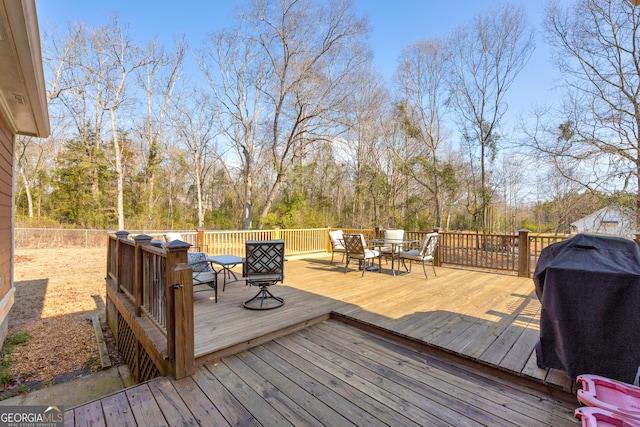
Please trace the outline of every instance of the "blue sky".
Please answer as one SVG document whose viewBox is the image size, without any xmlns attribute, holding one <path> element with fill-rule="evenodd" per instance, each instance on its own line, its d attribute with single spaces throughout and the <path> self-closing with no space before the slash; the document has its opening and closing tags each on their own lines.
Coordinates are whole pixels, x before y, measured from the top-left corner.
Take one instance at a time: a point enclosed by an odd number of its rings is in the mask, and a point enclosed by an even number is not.
<svg viewBox="0 0 640 427">
<path fill-rule="evenodd" d="M 89 25 L 104 25 L 110 14 L 117 12 L 122 22 L 130 25 L 133 36 L 142 41 L 156 37 L 170 48 L 174 36 L 184 33 L 192 46 L 199 46 L 208 32 L 227 27 L 234 9 L 245 1 L 203 0 L 188 0 L 180 2 L 164 0 L 112 0 L 104 1 L 82 0 L 36 0 L 39 23 L 43 29 L 54 23 L 66 25 L 67 20 L 81 21 Z M 369 16 L 373 31 L 370 38 L 377 68 L 388 80 L 392 77 L 402 48 L 420 39 L 435 37 L 444 37 L 459 25 L 464 24 L 490 6 L 498 6 L 504 2 L 496 0 L 354 0 L 358 11 Z M 552 103 L 554 69 L 550 63 L 550 53 L 542 38 L 538 37 L 536 50 L 525 70 L 519 75 L 510 92 L 508 99 L 510 117 L 527 112 L 533 104 Z M 531 23 L 540 31 L 545 0 L 512 0 L 513 4 L 523 6 Z"/>
</svg>

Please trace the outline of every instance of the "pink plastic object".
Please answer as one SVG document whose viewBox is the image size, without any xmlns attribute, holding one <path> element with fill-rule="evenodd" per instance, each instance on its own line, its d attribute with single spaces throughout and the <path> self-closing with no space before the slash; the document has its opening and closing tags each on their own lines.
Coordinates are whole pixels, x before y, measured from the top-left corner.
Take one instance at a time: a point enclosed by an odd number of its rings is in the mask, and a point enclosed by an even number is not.
<svg viewBox="0 0 640 427">
<path fill-rule="evenodd" d="M 640 421 L 622 416 L 618 414 L 596 407 L 582 407 L 575 410 L 575 416 L 582 420 L 582 427 L 636 427 L 640 426 Z"/>
<path fill-rule="evenodd" d="M 635 419 L 636 423 L 640 424 L 640 388 L 623 382 L 595 375 L 579 375 L 575 381 L 582 384 L 582 389 L 577 391 L 577 397 L 579 401 L 588 406 L 601 408 L 611 412 L 619 414 L 627 418 Z"/>
</svg>

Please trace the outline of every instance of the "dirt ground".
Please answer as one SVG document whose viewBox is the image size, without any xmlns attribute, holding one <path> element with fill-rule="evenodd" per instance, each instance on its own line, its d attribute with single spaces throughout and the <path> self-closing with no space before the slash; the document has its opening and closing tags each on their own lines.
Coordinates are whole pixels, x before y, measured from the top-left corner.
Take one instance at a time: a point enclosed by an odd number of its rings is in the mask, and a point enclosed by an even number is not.
<svg viewBox="0 0 640 427">
<path fill-rule="evenodd" d="M 100 368 L 98 347 L 91 321 L 93 315 L 99 316 L 105 338 L 109 345 L 112 365 L 123 364 L 121 357 L 114 348 L 110 331 L 106 326 L 105 301 L 106 248 L 88 249 L 16 249 L 14 263 L 15 301 L 9 315 L 9 335 L 19 332 L 30 332 L 31 338 L 27 344 L 17 346 L 12 356 L 12 372 L 17 375 L 13 383 L 34 382 L 46 385 L 63 381 L 92 369 Z"/>
</svg>

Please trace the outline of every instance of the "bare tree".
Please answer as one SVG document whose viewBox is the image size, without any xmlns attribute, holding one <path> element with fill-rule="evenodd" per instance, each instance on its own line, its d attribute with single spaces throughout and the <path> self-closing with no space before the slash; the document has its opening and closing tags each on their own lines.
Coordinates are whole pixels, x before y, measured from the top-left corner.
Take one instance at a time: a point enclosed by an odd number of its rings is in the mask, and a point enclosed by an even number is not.
<svg viewBox="0 0 640 427">
<path fill-rule="evenodd" d="M 205 182 L 215 166 L 219 155 L 215 146 L 218 127 L 217 110 L 209 97 L 205 94 L 193 92 L 182 95 L 174 105 L 174 114 L 171 119 L 180 142 L 186 149 L 189 166 L 187 170 L 194 180 L 198 227 L 204 227 L 205 207 L 205 196 L 204 192 Z"/>
<path fill-rule="evenodd" d="M 490 9 L 485 13 L 474 18 L 471 24 L 462 27 L 455 31 L 449 43 L 452 49 L 452 77 L 450 81 L 454 109 L 458 112 L 462 135 L 468 144 L 474 174 L 479 164 L 479 179 L 471 212 L 476 219 L 476 227 L 484 229 L 486 209 L 491 199 L 491 192 L 487 161 L 491 161 L 495 157 L 498 147 L 499 127 L 507 108 L 505 96 L 515 78 L 529 60 L 534 48 L 533 33 L 527 23 L 522 9 L 506 3 L 500 9 Z"/>
<path fill-rule="evenodd" d="M 317 1 L 313 0 L 253 0 L 250 6 L 243 11 L 242 18 L 250 29 L 244 36 L 258 45 L 260 57 L 272 70 L 265 94 L 269 118 L 263 137 L 268 141 L 270 162 L 273 168 L 272 179 L 257 227 L 261 228 L 287 174 L 299 158 L 316 142 L 330 139 L 342 131 L 335 123 L 335 114 L 342 110 L 346 98 L 352 86 L 351 73 L 368 59 L 368 51 L 360 44 L 367 30 L 366 21 L 354 16 L 352 2 L 348 0 Z"/>
<path fill-rule="evenodd" d="M 441 162 L 439 148 L 442 143 L 446 141 L 448 135 L 444 125 L 447 108 L 447 82 L 450 53 L 443 42 L 438 39 L 420 41 L 403 49 L 398 70 L 399 90 L 398 96 L 402 99 L 400 107 L 402 113 L 400 117 L 404 124 L 405 138 L 416 140 L 419 144 L 407 160 L 407 171 L 421 187 L 429 192 L 435 213 L 435 225 L 441 226 L 443 194 L 441 194 L 444 180 L 452 178 L 446 176 L 449 167 Z"/>
<path fill-rule="evenodd" d="M 347 167 L 350 174 L 350 183 L 353 193 L 350 198 L 350 206 L 351 217 L 348 221 L 355 226 L 381 225 L 380 210 L 383 200 L 391 200 L 392 196 L 386 187 L 387 183 L 387 174 L 383 166 L 392 162 L 392 155 L 385 151 L 385 125 L 390 114 L 385 110 L 388 105 L 389 97 L 380 77 L 367 68 L 360 72 L 354 74 L 359 84 L 354 85 L 347 99 L 348 107 L 343 119 L 346 131 L 342 138 L 336 139 L 338 151 L 336 155 Z"/>
<path fill-rule="evenodd" d="M 97 51 L 92 48 L 91 31 L 81 23 L 70 23 L 67 33 L 57 40 L 55 33 L 47 33 L 47 54 L 44 61 L 54 76 L 50 79 L 49 110 L 57 120 L 52 120 L 52 123 L 58 123 L 63 117 L 72 121 L 78 140 L 82 143 L 89 163 L 86 178 L 90 184 L 92 198 L 98 206 L 99 190 L 98 172 L 103 130 L 104 112 L 102 108 L 102 100 L 104 88 L 105 65 Z M 70 135 L 59 135 L 64 138 Z"/>
<path fill-rule="evenodd" d="M 34 216 L 34 206 L 32 194 L 33 187 L 48 159 L 52 155 L 51 146 L 51 139 L 43 139 L 26 136 L 20 136 L 16 138 L 15 153 L 17 172 L 21 179 L 17 186 L 16 194 L 21 194 L 21 186 L 24 190 L 27 201 L 28 216 L 32 220 Z"/>
<path fill-rule="evenodd" d="M 559 121 L 545 126 L 534 141 L 536 148 L 564 178 L 579 183 L 591 192 L 601 192 L 612 194 L 617 190 L 636 193 L 636 220 L 640 224 L 640 103 L 640 8 L 634 8 L 629 2 L 613 0 L 587 0 L 568 6 L 553 4 L 547 9 L 546 27 L 551 44 L 556 48 L 555 62 L 565 78 L 567 95 L 561 108 Z"/>
<path fill-rule="evenodd" d="M 43 168 L 55 155 L 56 136 L 60 134 L 64 135 L 65 123 L 69 121 L 64 114 L 56 114 L 55 109 L 50 109 L 50 114 L 53 118 L 51 135 L 45 139 L 21 136 L 17 137 L 15 153 L 18 174 L 21 178 L 21 183 L 27 199 L 28 216 L 31 220 L 34 215 L 34 205 L 32 195 L 33 187 Z M 48 85 L 47 102 L 48 107 L 56 103 L 60 95 L 72 89 L 68 76 L 70 68 L 74 66 L 73 56 L 77 53 L 78 45 L 82 39 L 79 26 L 68 27 L 68 32 L 58 37 L 54 27 L 42 33 L 45 45 L 43 62 L 48 71 Z M 17 194 L 21 192 L 19 184 Z"/>
<path fill-rule="evenodd" d="M 141 139 L 144 143 L 145 155 L 144 177 L 146 186 L 146 207 L 147 227 L 151 228 L 154 215 L 156 184 L 155 186 L 156 170 L 162 159 L 162 141 L 165 129 L 165 121 L 172 99 L 176 83 L 181 77 L 180 73 L 186 50 L 186 42 L 183 36 L 176 41 L 175 51 L 170 54 L 165 53 L 163 48 L 153 41 L 142 51 L 143 55 L 147 58 L 155 58 L 139 69 L 138 78 L 138 84 L 143 89 L 146 96 L 146 115 L 144 123 L 141 127 Z"/>
<path fill-rule="evenodd" d="M 109 25 L 90 29 L 81 24 L 72 24 L 63 43 L 59 43 L 54 51 L 56 57 L 64 64 L 53 68 L 53 84 L 50 91 L 49 99 L 61 102 L 73 121 L 79 140 L 82 144 L 91 165 L 87 179 L 91 182 L 91 189 L 94 200 L 97 201 L 99 196 L 99 158 L 103 155 L 104 115 L 108 113 L 110 121 L 114 168 L 116 175 L 118 228 L 124 229 L 124 189 L 125 169 L 122 158 L 122 144 L 120 140 L 124 125 L 120 126 L 115 114 L 122 106 L 126 98 L 126 83 L 129 77 L 136 69 L 153 60 L 142 56 L 126 32 L 126 28 L 120 24 L 116 15 Z"/>
<path fill-rule="evenodd" d="M 111 126 L 111 134 L 113 153 L 113 163 L 116 176 L 117 192 L 117 207 L 118 229 L 124 229 L 124 183 L 126 172 L 123 160 L 122 126 L 116 115 L 126 101 L 127 91 L 127 83 L 131 75 L 135 73 L 138 68 L 144 67 L 152 63 L 157 62 L 156 58 L 148 57 L 142 53 L 139 47 L 135 45 L 126 31 L 127 27 L 120 24 L 116 15 L 109 26 L 100 29 L 93 34 L 92 44 L 100 57 L 99 61 L 105 65 L 103 80 L 105 84 L 101 105 L 102 109 L 108 112 Z"/>
<path fill-rule="evenodd" d="M 259 132 L 266 119 L 264 95 L 270 72 L 267 62 L 259 56 L 259 47 L 255 42 L 237 33 L 223 31 L 209 36 L 208 46 L 199 55 L 199 66 L 206 76 L 220 107 L 221 128 L 223 133 L 232 144 L 241 163 L 244 191 L 239 197 L 243 200 L 242 224 L 244 229 L 252 228 L 255 181 L 255 169 L 265 141 L 260 136 Z M 209 61 L 214 61 L 215 67 L 211 66 Z"/>
</svg>

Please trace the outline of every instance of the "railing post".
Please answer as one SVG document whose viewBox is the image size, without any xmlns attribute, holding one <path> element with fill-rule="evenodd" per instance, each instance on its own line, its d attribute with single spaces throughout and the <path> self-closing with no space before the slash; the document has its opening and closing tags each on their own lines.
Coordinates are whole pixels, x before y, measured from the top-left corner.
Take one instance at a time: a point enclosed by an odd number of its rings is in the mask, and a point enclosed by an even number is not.
<svg viewBox="0 0 640 427">
<path fill-rule="evenodd" d="M 175 322 L 174 356 L 175 356 L 173 365 L 175 378 L 178 380 L 193 374 L 195 370 L 194 341 L 193 287 L 192 272 L 192 268 L 184 263 L 173 265 L 172 269 L 173 276 L 171 281 L 174 294 L 173 303 L 174 318 Z"/>
<path fill-rule="evenodd" d="M 274 226 L 272 227 L 274 232 L 273 238 L 274 240 L 282 238 L 280 236 L 281 233 L 280 232 L 281 230 L 279 226 Z"/>
<path fill-rule="evenodd" d="M 530 259 L 530 255 L 529 236 L 530 230 L 526 229 L 519 229 L 518 232 L 518 277 L 530 277 L 529 267 Z"/>
<path fill-rule="evenodd" d="M 332 247 L 330 238 L 329 233 L 332 229 L 331 227 L 327 227 L 326 229 L 325 240 L 325 246 L 328 253 L 331 253 L 332 251 Z"/>
<path fill-rule="evenodd" d="M 111 257 L 115 254 L 111 253 L 116 249 L 112 246 L 111 242 L 112 238 L 111 235 L 115 233 L 115 229 L 108 229 L 106 235 L 107 233 L 107 269 L 105 277 L 109 277 L 110 272 L 111 272 L 113 267 L 112 262 L 113 258 Z M 116 243 L 117 245 L 117 240 Z"/>
<path fill-rule="evenodd" d="M 374 238 L 378 239 L 381 238 L 382 238 L 382 227 L 378 225 L 374 226 Z"/>
<path fill-rule="evenodd" d="M 142 234 L 137 236 L 134 238 L 135 244 L 134 267 L 133 290 L 135 313 L 136 316 L 141 316 L 143 278 L 143 259 L 141 247 L 151 244 L 152 237 L 147 235 Z"/>
<path fill-rule="evenodd" d="M 434 261 L 434 266 L 440 267 L 441 265 L 441 261 L 440 250 L 442 245 L 442 241 L 441 239 L 444 237 L 440 233 L 441 229 L 440 227 L 433 227 L 433 232 L 440 234 L 440 239 L 440 244 L 436 246 L 436 248 L 434 254 L 434 258 L 433 263 Z"/>
<path fill-rule="evenodd" d="M 123 263 L 122 260 L 123 252 L 121 248 L 122 240 L 128 238 L 129 232 L 122 230 L 115 233 L 117 238 L 116 253 L 116 267 L 115 276 L 117 281 L 116 288 L 117 292 L 122 292 L 121 287 L 121 268 Z"/>
<path fill-rule="evenodd" d="M 169 360 L 173 361 L 175 357 L 175 334 L 174 301 L 173 278 L 173 266 L 180 263 L 187 263 L 187 252 L 191 245 L 182 241 L 176 240 L 171 242 L 165 247 L 166 255 L 166 275 L 167 281 L 165 289 L 166 309 L 166 315 L 165 324 L 167 332 L 167 351 Z"/>
<path fill-rule="evenodd" d="M 205 236 L 204 229 L 200 227 L 198 227 L 197 229 L 196 227 L 197 235 L 197 246 L 200 248 L 204 248 L 206 247 L 208 249 L 208 247 L 205 243 Z M 205 252 L 209 252 L 207 251 L 209 250 L 205 251 Z M 198 249 L 201 250 L 203 249 Z"/>
</svg>

